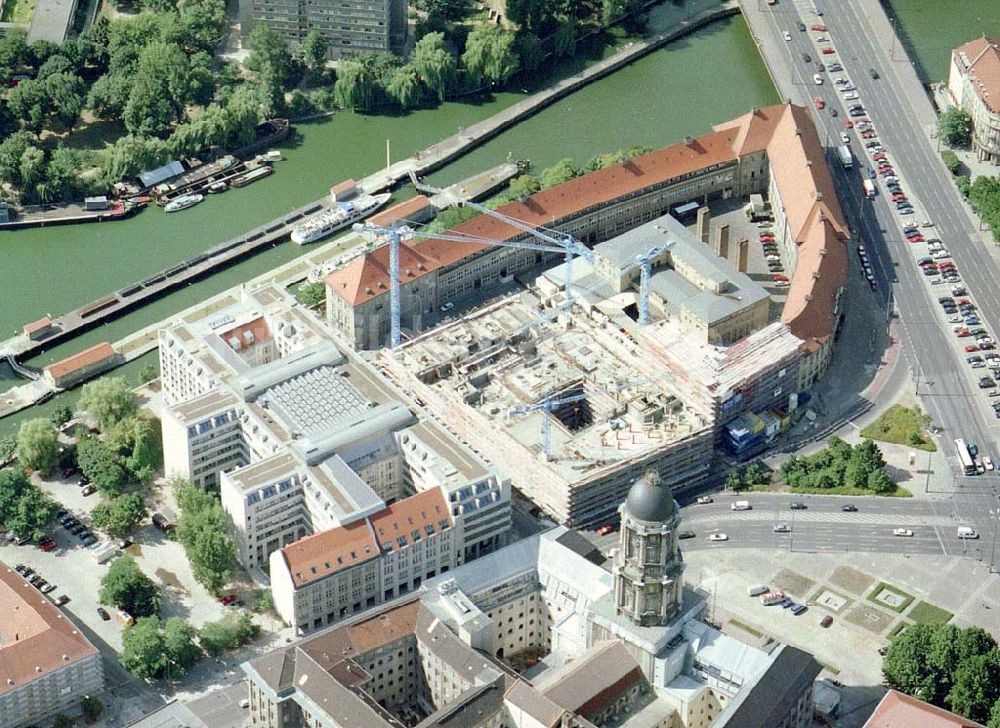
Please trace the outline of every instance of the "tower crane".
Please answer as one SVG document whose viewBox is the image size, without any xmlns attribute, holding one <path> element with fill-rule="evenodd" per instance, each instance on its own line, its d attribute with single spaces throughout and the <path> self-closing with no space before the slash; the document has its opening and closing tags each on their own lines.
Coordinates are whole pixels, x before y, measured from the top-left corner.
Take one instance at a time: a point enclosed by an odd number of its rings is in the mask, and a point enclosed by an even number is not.
<svg viewBox="0 0 1000 728">
<path fill-rule="evenodd" d="M 512 415 L 521 415 L 540 410 L 544 414 L 542 433 L 543 439 L 543 453 L 546 460 L 551 460 L 551 420 L 553 411 L 559 406 L 588 399 L 586 393 L 559 398 L 550 398 L 531 405 L 520 406 L 510 411 Z"/>
<path fill-rule="evenodd" d="M 643 253 L 638 254 L 635 258 L 635 265 L 640 266 L 640 286 L 638 312 L 638 325 L 645 326 L 650 322 L 649 309 L 650 280 L 652 272 L 652 262 L 668 248 L 670 244 L 664 243 L 655 246 Z"/>
</svg>

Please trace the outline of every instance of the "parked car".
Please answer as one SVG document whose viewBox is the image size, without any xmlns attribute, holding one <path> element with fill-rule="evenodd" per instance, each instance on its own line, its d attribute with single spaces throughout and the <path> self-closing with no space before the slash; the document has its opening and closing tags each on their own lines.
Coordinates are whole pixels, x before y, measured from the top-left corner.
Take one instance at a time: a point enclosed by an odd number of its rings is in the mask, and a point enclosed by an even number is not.
<svg viewBox="0 0 1000 728">
<path fill-rule="evenodd" d="M 696 536 L 695 532 L 691 531 L 681 531 L 678 535 L 678 539 L 686 539 L 695 538 Z"/>
<path fill-rule="evenodd" d="M 795 501 L 790 503 L 789 508 L 792 510 L 804 510 L 808 507 L 803 502 L 799 501 Z"/>
<path fill-rule="evenodd" d="M 81 494 L 85 497 L 91 495 L 96 492 L 96 487 L 92 485 L 87 485 L 81 490 Z"/>
<path fill-rule="evenodd" d="M 728 540 L 727 534 L 723 533 L 713 533 L 708 536 L 708 540 L 711 542 L 722 542 Z"/>
<path fill-rule="evenodd" d="M 841 512 L 857 512 L 858 508 L 854 505 L 850 504 L 845 504 L 840 507 Z"/>
<path fill-rule="evenodd" d="M 56 598 L 54 603 L 58 606 L 62 606 L 66 604 L 70 601 L 70 597 L 66 595 L 61 595 L 57 598 Z"/>
<path fill-rule="evenodd" d="M 239 598 L 234 594 L 228 594 L 220 598 L 219 601 L 223 606 L 227 606 Z"/>
<path fill-rule="evenodd" d="M 823 617 L 820 623 L 821 627 L 825 628 L 829 628 L 833 623 L 833 619 L 831 615 L 827 615 Z"/>
<path fill-rule="evenodd" d="M 699 496 L 696 502 L 699 504 L 708 504 L 713 503 L 713 498 L 710 496 Z"/>
<path fill-rule="evenodd" d="M 98 607 L 97 612 L 103 621 L 109 621 L 111 618 L 108 612 L 102 607 Z"/>
<path fill-rule="evenodd" d="M 601 536 L 609 534 L 614 531 L 614 526 L 611 524 L 606 524 L 599 527 L 596 531 L 597 535 Z"/>
</svg>

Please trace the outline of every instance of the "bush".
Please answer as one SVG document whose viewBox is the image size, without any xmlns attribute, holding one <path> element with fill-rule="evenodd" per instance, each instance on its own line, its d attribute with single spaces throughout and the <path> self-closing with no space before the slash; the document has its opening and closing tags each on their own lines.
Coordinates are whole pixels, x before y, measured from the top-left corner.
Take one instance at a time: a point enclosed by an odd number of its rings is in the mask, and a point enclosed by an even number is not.
<svg viewBox="0 0 1000 728">
<path fill-rule="evenodd" d="M 99 699 L 92 697 L 86 696 L 81 703 L 81 709 L 86 720 L 91 723 L 97 721 L 104 711 L 104 705 Z"/>
<path fill-rule="evenodd" d="M 231 610 L 220 620 L 205 624 L 199 632 L 199 642 L 202 648 L 211 656 L 217 656 L 228 650 L 236 648 L 253 640 L 259 634 L 259 628 L 253 621 L 249 613 Z"/>
<path fill-rule="evenodd" d="M 945 149 L 941 151 L 942 159 L 946 167 L 953 176 L 957 176 L 962 171 L 962 163 L 956 153 L 949 149 Z"/>
</svg>

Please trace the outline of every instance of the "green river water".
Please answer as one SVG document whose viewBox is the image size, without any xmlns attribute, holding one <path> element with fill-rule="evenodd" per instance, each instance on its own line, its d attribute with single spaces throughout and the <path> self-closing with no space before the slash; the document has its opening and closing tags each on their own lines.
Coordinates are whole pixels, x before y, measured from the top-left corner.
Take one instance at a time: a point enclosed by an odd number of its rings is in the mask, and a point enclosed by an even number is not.
<svg viewBox="0 0 1000 728">
<path fill-rule="evenodd" d="M 479 103 L 453 103 L 403 116 L 367 117 L 346 113 L 316 123 L 298 124 L 294 141 L 282 147 L 285 157 L 272 176 L 243 190 L 227 192 L 183 213 L 168 215 L 157 209 L 148 209 L 128 221 L 18 231 L 1 235 L 4 293 L 0 314 L 0 333 L 4 336 L 45 313 L 59 314 L 141 278 L 318 197 L 333 183 L 370 173 L 385 163 L 385 139 L 390 139 L 393 159 L 408 155 L 516 101 L 523 94 L 506 92 Z M 432 176 L 433 183 L 445 185 L 502 161 L 509 152 L 539 169 L 567 156 L 582 163 L 593 155 L 634 144 L 658 147 L 709 130 L 711 124 L 737 116 L 752 107 L 779 101 L 742 18 L 718 21 L 567 97 Z M 35 357 L 27 363 L 39 367 L 102 340 L 113 341 L 303 253 L 301 248 L 286 242 Z M 76 400 L 72 391 L 44 405 L 0 421 L 0 433 L 10 432 L 24 419 L 46 413 L 58 403 Z M 117 371 L 133 379 L 143 362 L 156 360 L 154 353 Z M 0 389 L 15 383 L 5 365 L 0 368 Z"/>
<path fill-rule="evenodd" d="M 995 0 L 883 0 L 884 5 L 897 20 L 897 27 L 911 59 L 915 61 L 922 79 L 925 83 L 948 80 L 951 50 L 973 38 L 983 35 L 994 37 L 1000 36 L 1000 4 Z"/>
</svg>

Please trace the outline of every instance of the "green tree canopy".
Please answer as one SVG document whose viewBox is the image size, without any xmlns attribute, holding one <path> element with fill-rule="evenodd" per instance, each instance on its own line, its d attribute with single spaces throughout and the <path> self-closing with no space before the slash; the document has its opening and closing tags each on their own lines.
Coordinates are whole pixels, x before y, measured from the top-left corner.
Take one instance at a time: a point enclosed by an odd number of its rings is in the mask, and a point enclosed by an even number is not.
<svg viewBox="0 0 1000 728">
<path fill-rule="evenodd" d="M 492 84 L 503 83 L 518 70 L 519 59 L 516 50 L 516 34 L 491 24 L 478 26 L 469 34 L 461 61 L 472 77 L 478 81 L 486 81 Z"/>
<path fill-rule="evenodd" d="M 343 61 L 338 68 L 336 81 L 334 87 L 334 95 L 337 102 L 342 108 L 364 112 L 370 109 L 374 100 L 375 88 L 375 80 L 370 70 L 361 63 L 354 61 Z"/>
<path fill-rule="evenodd" d="M 959 107 L 951 107 L 938 117 L 938 134 L 942 141 L 949 146 L 966 148 L 971 144 L 972 124 L 971 118 L 965 110 Z"/>
<path fill-rule="evenodd" d="M 443 101 L 448 90 L 453 85 L 456 69 L 455 57 L 445 47 L 443 33 L 427 33 L 416 43 L 412 58 L 412 64 L 423 83 L 438 97 L 439 101 Z"/>
<path fill-rule="evenodd" d="M 97 437 L 82 437 L 77 446 L 77 462 L 83 473 L 105 496 L 114 497 L 120 494 L 123 487 L 127 481 L 127 473 L 122 465 L 121 457 L 111 448 Z"/>
<path fill-rule="evenodd" d="M 24 467 L 44 473 L 50 472 L 58 466 L 59 448 L 57 432 L 55 427 L 49 420 L 42 418 L 36 418 L 22 424 L 18 433 L 17 453 L 20 464 Z"/>
<path fill-rule="evenodd" d="M 419 74 L 413 65 L 405 65 L 396 70 L 391 77 L 385 88 L 386 94 L 404 109 L 409 109 L 418 106 L 423 96 L 423 89 Z"/>
<path fill-rule="evenodd" d="M 554 165 L 543 170 L 538 178 L 543 189 L 546 189 L 573 179 L 580 174 L 580 170 L 576 166 L 571 159 L 566 158 L 558 162 Z"/>
<path fill-rule="evenodd" d="M 327 60 L 328 48 L 328 44 L 326 40 L 318 30 L 312 29 L 301 42 L 301 49 L 304 62 L 313 71 L 323 68 Z"/>
<path fill-rule="evenodd" d="M 962 661 L 955 670 L 952 688 L 948 694 L 947 703 L 952 711 L 976 721 L 983 723 L 989 720 L 992 708 L 1000 699 L 1000 651 L 994 649 L 987 653 L 974 656 Z"/>
<path fill-rule="evenodd" d="M 101 580 L 100 600 L 102 604 L 113 606 L 126 611 L 134 617 L 143 617 L 155 614 L 159 611 L 160 599 L 157 587 L 139 568 L 131 556 L 121 556 L 113 561 L 108 573 Z"/>
<path fill-rule="evenodd" d="M 198 649 L 194 642 L 194 630 L 177 616 L 161 621 L 157 616 L 139 618 L 135 625 L 125 631 L 123 638 L 123 648 L 120 660 L 122 665 L 135 676 L 149 680 L 162 678 L 177 679 L 184 676 L 197 659 Z"/>
<path fill-rule="evenodd" d="M 146 518 L 148 513 L 141 494 L 137 493 L 127 493 L 101 503 L 94 508 L 91 515 L 94 526 L 116 536 L 122 536 L 128 534 Z"/>
<path fill-rule="evenodd" d="M 181 515 L 177 529 L 177 537 L 184 547 L 196 579 L 214 593 L 218 593 L 227 583 L 236 564 L 236 554 L 235 545 L 230 535 L 227 520 L 220 503 L 216 496 L 201 491 L 189 483 L 181 481 L 175 485 L 178 502 L 181 508 Z"/>
<path fill-rule="evenodd" d="M 102 428 L 109 427 L 134 414 L 137 408 L 135 398 L 124 377 L 103 377 L 83 385 L 79 403 L 79 407 L 87 412 L 96 419 Z"/>
<path fill-rule="evenodd" d="M 228 650 L 236 648 L 253 640 L 259 632 L 259 627 L 254 623 L 250 614 L 243 611 L 230 610 L 219 620 L 205 624 L 198 632 L 200 646 L 211 656 L 217 656 Z"/>
<path fill-rule="evenodd" d="M 740 471 L 739 468 L 734 468 L 728 471 L 725 482 L 725 488 L 734 492 L 741 492 L 744 488 L 744 480 Z"/>
<path fill-rule="evenodd" d="M 514 199 L 523 200 L 540 190 L 541 186 L 538 179 L 534 176 L 529 174 L 522 174 L 511 181 L 509 185 L 509 192 Z"/>
</svg>

